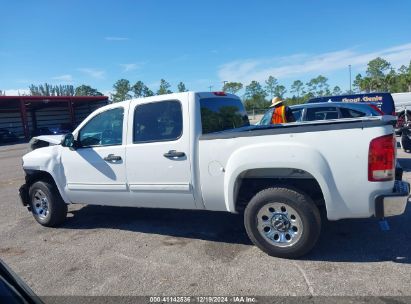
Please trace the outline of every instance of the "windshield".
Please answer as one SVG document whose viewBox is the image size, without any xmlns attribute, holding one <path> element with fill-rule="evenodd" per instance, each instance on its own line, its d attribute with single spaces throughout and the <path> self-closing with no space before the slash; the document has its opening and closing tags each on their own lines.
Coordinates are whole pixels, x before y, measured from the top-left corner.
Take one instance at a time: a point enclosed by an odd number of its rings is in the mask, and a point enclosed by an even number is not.
<svg viewBox="0 0 411 304">
<path fill-rule="evenodd" d="M 238 128 L 250 125 L 247 113 L 240 99 L 230 98 L 204 98 L 200 100 L 202 129 L 203 134 L 218 132 L 231 129 Z"/>
<path fill-rule="evenodd" d="M 271 122 L 271 120 L 274 108 L 270 108 L 272 109 L 267 110 L 264 115 L 261 119 L 259 123 L 257 124 L 262 125 L 269 125 Z"/>
</svg>

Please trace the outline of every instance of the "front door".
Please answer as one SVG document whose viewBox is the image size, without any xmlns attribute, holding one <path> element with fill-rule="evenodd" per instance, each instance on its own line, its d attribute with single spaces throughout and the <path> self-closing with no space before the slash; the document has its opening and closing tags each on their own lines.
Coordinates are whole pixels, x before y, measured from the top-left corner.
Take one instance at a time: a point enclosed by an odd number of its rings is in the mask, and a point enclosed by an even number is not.
<svg viewBox="0 0 411 304">
<path fill-rule="evenodd" d="M 80 203 L 106 205 L 122 205 L 127 201 L 128 193 L 125 171 L 125 140 L 124 114 L 126 112 L 124 107 L 115 107 L 104 111 L 96 115 L 85 124 L 75 136 L 77 139 L 77 149 L 63 148 L 62 157 L 63 170 L 66 177 L 66 188 L 69 199 L 75 203 Z"/>
<path fill-rule="evenodd" d="M 129 130 L 128 144 L 126 148 L 126 157 L 127 179 L 133 201 L 139 206 L 148 207 L 191 209 L 195 208 L 191 175 L 189 131 L 188 119 L 183 122 L 183 115 L 188 118 L 188 100 L 165 100 L 141 104 L 137 100 L 130 103 L 128 131 Z"/>
</svg>

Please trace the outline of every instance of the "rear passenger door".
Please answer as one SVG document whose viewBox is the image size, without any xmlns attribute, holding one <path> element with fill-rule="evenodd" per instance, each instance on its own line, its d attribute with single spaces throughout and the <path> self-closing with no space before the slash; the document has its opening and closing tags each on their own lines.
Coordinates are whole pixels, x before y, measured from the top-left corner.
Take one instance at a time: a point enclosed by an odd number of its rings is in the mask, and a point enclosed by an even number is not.
<svg viewBox="0 0 411 304">
<path fill-rule="evenodd" d="M 192 185 L 190 160 L 189 121 L 183 120 L 183 116 L 188 118 L 188 100 L 181 100 L 174 99 L 140 104 L 138 100 L 131 102 L 129 114 L 128 137 L 128 144 L 126 148 L 126 172 L 129 189 L 134 203 L 138 206 L 149 207 L 191 209 L 195 208 Z"/>
</svg>

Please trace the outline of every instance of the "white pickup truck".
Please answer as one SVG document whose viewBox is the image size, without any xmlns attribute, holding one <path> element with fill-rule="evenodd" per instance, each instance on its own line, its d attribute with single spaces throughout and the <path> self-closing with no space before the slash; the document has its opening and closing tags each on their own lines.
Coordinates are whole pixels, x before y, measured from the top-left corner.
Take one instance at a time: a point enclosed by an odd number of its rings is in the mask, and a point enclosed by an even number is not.
<svg viewBox="0 0 411 304">
<path fill-rule="evenodd" d="M 23 167 L 26 174 L 26 183 L 19 189 L 23 204 L 28 206 L 37 221 L 44 226 L 56 226 L 63 223 L 67 212 L 67 204 L 75 203 L 101 205 L 158 208 L 192 209 L 244 213 L 245 228 L 252 242 L 269 255 L 292 258 L 303 255 L 313 248 L 322 229 L 319 208 L 325 209 L 329 220 L 375 217 L 380 218 L 403 214 L 409 194 L 409 184 L 395 178 L 396 146 L 392 117 L 369 117 L 265 126 L 250 126 L 243 104 L 237 96 L 220 92 L 186 92 L 131 100 L 112 104 L 96 110 L 78 126 L 74 132 L 54 141 L 49 146 L 36 149 L 23 156 Z"/>
</svg>

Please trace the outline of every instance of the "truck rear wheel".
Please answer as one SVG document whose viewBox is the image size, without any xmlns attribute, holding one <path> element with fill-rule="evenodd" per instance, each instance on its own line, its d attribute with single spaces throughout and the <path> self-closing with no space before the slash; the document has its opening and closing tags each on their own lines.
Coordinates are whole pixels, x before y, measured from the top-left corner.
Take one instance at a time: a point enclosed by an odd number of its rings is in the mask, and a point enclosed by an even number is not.
<svg viewBox="0 0 411 304">
<path fill-rule="evenodd" d="M 52 183 L 44 181 L 39 181 L 32 184 L 29 191 L 30 205 L 32 213 L 37 222 L 44 226 L 50 227 L 54 227 L 58 226 L 64 222 L 66 218 L 67 212 L 67 205 L 62 199 L 55 185 Z"/>
<path fill-rule="evenodd" d="M 310 197 L 296 190 L 288 188 L 279 187 L 277 188 L 269 188 L 261 191 L 255 195 L 245 209 L 244 222 L 247 233 L 252 242 L 263 251 L 272 256 L 286 258 L 297 258 L 307 253 L 313 248 L 317 241 L 321 230 L 321 219 L 319 211 Z"/>
</svg>

